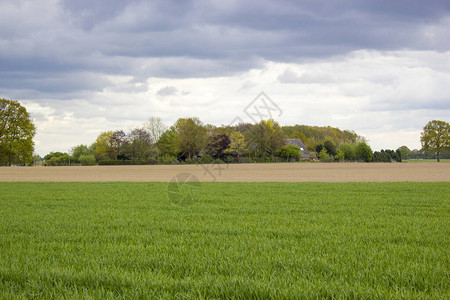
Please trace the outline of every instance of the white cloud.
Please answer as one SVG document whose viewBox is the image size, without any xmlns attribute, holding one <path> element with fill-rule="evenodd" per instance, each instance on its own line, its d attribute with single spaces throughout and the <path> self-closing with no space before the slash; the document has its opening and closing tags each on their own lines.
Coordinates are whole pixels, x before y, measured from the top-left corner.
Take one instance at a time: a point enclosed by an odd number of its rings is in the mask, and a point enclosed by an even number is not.
<svg viewBox="0 0 450 300">
<path fill-rule="evenodd" d="M 164 96 L 178 95 L 178 89 L 175 87 L 171 86 L 167 86 L 163 88 L 162 88 L 157 91 L 157 95 L 165 97 Z"/>
<path fill-rule="evenodd" d="M 292 71 L 292 70 L 288 68 L 277 78 L 280 83 L 294 83 L 301 84 L 322 83 L 326 83 L 334 81 L 332 75 L 328 73 L 324 73 L 320 71 L 310 71 L 312 70 L 305 71 L 300 75 Z"/>
</svg>

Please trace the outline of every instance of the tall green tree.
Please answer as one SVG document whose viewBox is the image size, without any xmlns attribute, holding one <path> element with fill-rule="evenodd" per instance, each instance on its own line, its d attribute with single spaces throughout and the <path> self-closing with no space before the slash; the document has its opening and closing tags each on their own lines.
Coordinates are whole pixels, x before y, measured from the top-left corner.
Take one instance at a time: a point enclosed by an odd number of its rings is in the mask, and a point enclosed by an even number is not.
<svg viewBox="0 0 450 300">
<path fill-rule="evenodd" d="M 133 160 L 143 163 L 151 159 L 156 159 L 157 153 L 156 146 L 152 142 L 152 138 L 149 132 L 142 128 L 135 128 L 127 135 L 127 139 L 126 154 L 128 156 Z"/>
<path fill-rule="evenodd" d="M 18 101 L 4 99 L 0 99 L 0 164 L 7 164 L 10 166 L 15 163 L 30 164 L 32 161 L 34 146 L 33 138 L 36 132 L 36 128 L 32 121 L 28 112 Z"/>
<path fill-rule="evenodd" d="M 72 160 L 74 160 L 76 162 L 80 162 L 80 156 L 83 155 L 87 156 L 88 155 L 93 155 L 94 152 L 86 145 L 82 145 L 82 144 L 72 148 Z"/>
<path fill-rule="evenodd" d="M 411 152 L 411 150 L 406 146 L 402 146 L 398 148 L 397 151 L 399 151 L 401 155 L 401 158 L 404 160 L 408 158 Z"/>
<path fill-rule="evenodd" d="M 440 153 L 444 150 L 450 149 L 450 126 L 448 122 L 436 120 L 433 120 L 426 124 L 421 135 L 421 142 L 423 150 L 430 150 L 436 153 L 437 162 L 440 162 Z"/>
<path fill-rule="evenodd" d="M 285 135 L 282 128 L 276 121 L 272 120 L 261 120 L 258 124 L 254 125 L 249 131 L 248 129 L 246 139 L 248 142 L 247 147 L 249 151 L 254 152 L 257 156 L 261 157 L 265 157 L 268 155 L 275 155 L 279 148 L 285 144 Z"/>
<path fill-rule="evenodd" d="M 194 117 L 195 118 L 181 118 L 177 120 L 173 127 L 178 139 L 178 143 L 180 147 L 182 157 L 192 159 L 198 155 L 205 147 L 207 142 L 207 132 L 206 128 L 203 124 L 198 118 Z"/>
<path fill-rule="evenodd" d="M 238 131 L 233 133 L 230 136 L 230 140 L 231 142 L 228 149 L 225 150 L 225 154 L 226 153 L 236 154 L 238 162 L 239 162 L 240 156 L 244 153 L 246 148 L 246 144 L 244 136 L 241 132 Z"/>
<path fill-rule="evenodd" d="M 180 149 L 177 136 L 173 129 L 168 129 L 170 130 L 167 130 L 162 134 L 158 140 L 157 145 L 159 152 L 161 157 L 178 157 L 180 150 Z"/>
<path fill-rule="evenodd" d="M 373 152 L 370 146 L 368 145 L 364 142 L 360 142 L 356 144 L 355 149 L 355 155 L 357 160 L 368 162 L 372 161 L 373 156 Z"/>
<path fill-rule="evenodd" d="M 114 132 L 112 131 L 108 131 L 106 132 L 101 132 L 99 136 L 97 138 L 95 144 L 95 155 L 97 160 L 110 159 L 114 159 L 115 154 L 115 150 L 112 144 L 111 143 L 111 138 L 114 134 Z"/>
<path fill-rule="evenodd" d="M 326 140 L 323 145 L 324 148 L 326 149 L 327 153 L 334 157 L 337 153 L 337 150 L 335 146 L 330 140 Z"/>
<path fill-rule="evenodd" d="M 339 144 L 338 151 L 339 151 L 344 154 L 344 159 L 348 161 L 352 161 L 355 160 L 356 157 L 355 150 L 356 145 L 354 144 L 344 143 L 340 145 Z"/>
</svg>

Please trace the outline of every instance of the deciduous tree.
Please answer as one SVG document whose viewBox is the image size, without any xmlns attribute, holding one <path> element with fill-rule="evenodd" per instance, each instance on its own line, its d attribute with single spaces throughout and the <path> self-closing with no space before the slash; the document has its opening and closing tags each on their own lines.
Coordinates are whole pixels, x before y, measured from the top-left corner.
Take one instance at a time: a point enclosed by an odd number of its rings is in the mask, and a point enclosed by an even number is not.
<svg viewBox="0 0 450 300">
<path fill-rule="evenodd" d="M 49 154 L 45 155 L 44 159 L 47 166 L 59 166 L 68 165 L 70 160 L 69 155 L 68 153 L 56 152 L 50 152 Z"/>
<path fill-rule="evenodd" d="M 254 151 L 257 156 L 264 157 L 268 155 L 273 155 L 277 152 L 279 148 L 285 144 L 285 136 L 281 127 L 276 121 L 272 120 L 262 120 L 248 131 L 246 139 L 248 143 L 247 147 L 250 151 Z"/>
<path fill-rule="evenodd" d="M 93 153 L 92 149 L 88 148 L 87 145 L 79 145 L 72 148 L 72 160 L 76 162 L 80 162 L 80 156 L 83 155 L 87 156 L 88 155 L 93 155 Z"/>
<path fill-rule="evenodd" d="M 79 156 L 79 160 L 81 164 L 81 165 L 86 166 L 90 166 L 95 164 L 96 160 L 94 155 L 90 154 L 91 155 L 85 155 L 83 154 Z"/>
<path fill-rule="evenodd" d="M 292 144 L 288 144 L 283 146 L 278 150 L 277 155 L 278 156 L 282 158 L 286 159 L 286 161 L 289 161 L 290 159 L 294 159 L 298 160 L 301 156 L 302 153 L 300 148 L 296 145 Z"/>
<path fill-rule="evenodd" d="M 343 153 L 344 157 L 344 159 L 348 161 L 352 161 L 355 160 L 355 145 L 347 143 L 342 143 L 344 144 L 339 145 L 338 149 Z"/>
<path fill-rule="evenodd" d="M 144 128 L 148 131 L 152 140 L 152 143 L 157 143 L 162 134 L 167 130 L 167 127 L 162 121 L 159 117 L 151 117 L 148 122 L 144 123 Z"/>
<path fill-rule="evenodd" d="M 157 152 L 156 150 L 156 146 L 152 143 L 152 139 L 148 131 L 142 128 L 134 128 L 127 136 L 127 150 L 128 148 L 127 154 L 131 159 L 143 163 L 147 162 L 150 159 L 156 159 Z"/>
<path fill-rule="evenodd" d="M 334 157 L 337 153 L 337 150 L 335 146 L 330 140 L 326 140 L 324 143 L 323 147 L 326 149 L 327 153 Z"/>
<path fill-rule="evenodd" d="M 95 155 L 97 159 L 97 160 L 110 159 L 114 159 L 114 149 L 111 143 L 111 138 L 115 132 L 111 131 L 107 131 L 105 132 L 101 132 L 99 136 L 97 138 L 95 144 Z"/>
<path fill-rule="evenodd" d="M 403 160 L 408 158 L 411 152 L 411 150 L 406 146 L 402 146 L 397 149 L 397 152 L 398 150 L 401 154 L 401 157 Z"/>
<path fill-rule="evenodd" d="M 213 134 L 209 139 L 209 141 L 206 147 L 206 153 L 210 155 L 214 158 L 217 159 L 217 158 L 222 159 L 224 158 L 224 154 L 227 149 L 228 149 L 231 142 L 230 138 L 225 134 Z"/>
<path fill-rule="evenodd" d="M 430 150 L 436 153 L 437 162 L 440 162 L 440 154 L 443 150 L 450 149 L 450 124 L 444 121 L 434 120 L 426 124 L 421 135 L 421 143 L 424 150 Z"/>
<path fill-rule="evenodd" d="M 373 156 L 373 152 L 369 145 L 368 145 L 364 142 L 359 142 L 355 147 L 355 153 L 356 159 L 363 161 L 368 162 L 372 161 Z"/>
<path fill-rule="evenodd" d="M 181 118 L 177 120 L 173 127 L 176 134 L 181 152 L 182 157 L 192 159 L 196 157 L 199 153 L 206 146 L 207 138 L 207 131 L 204 125 L 198 118 L 194 117 L 195 118 Z"/>
<path fill-rule="evenodd" d="M 113 159 L 117 159 L 120 154 L 124 151 L 125 151 L 125 147 L 128 143 L 126 133 L 122 130 L 117 130 L 111 135 L 110 140 L 110 142 L 112 154 Z"/>
<path fill-rule="evenodd" d="M 245 153 L 246 145 L 245 139 L 241 132 L 238 131 L 233 133 L 230 136 L 230 143 L 229 148 L 224 151 L 227 153 L 236 154 L 237 156 L 238 161 L 239 163 L 240 156 Z"/>
<path fill-rule="evenodd" d="M 0 99 L 0 164 L 6 164 L 10 165 L 14 163 L 30 164 L 32 161 L 32 157 L 34 149 L 34 145 L 33 138 L 36 132 L 36 128 L 31 119 L 29 114 L 23 106 L 17 101 L 4 99 Z"/>
<path fill-rule="evenodd" d="M 159 150 L 161 158 L 162 157 L 178 157 L 178 155 L 180 151 L 180 147 L 179 147 L 177 135 L 176 136 L 175 132 L 171 129 L 164 132 L 159 139 L 157 143 L 157 146 Z"/>
</svg>

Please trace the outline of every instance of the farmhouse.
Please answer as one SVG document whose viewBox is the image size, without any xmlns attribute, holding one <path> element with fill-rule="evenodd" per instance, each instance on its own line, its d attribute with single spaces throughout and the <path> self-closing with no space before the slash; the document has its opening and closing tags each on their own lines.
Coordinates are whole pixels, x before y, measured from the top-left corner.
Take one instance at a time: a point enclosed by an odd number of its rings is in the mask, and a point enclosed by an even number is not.
<svg viewBox="0 0 450 300">
<path fill-rule="evenodd" d="M 310 156 L 309 152 L 304 144 L 301 139 L 286 139 L 286 144 L 293 144 L 297 146 L 301 149 L 302 153 L 302 159 L 309 159 L 310 157 Z"/>
</svg>

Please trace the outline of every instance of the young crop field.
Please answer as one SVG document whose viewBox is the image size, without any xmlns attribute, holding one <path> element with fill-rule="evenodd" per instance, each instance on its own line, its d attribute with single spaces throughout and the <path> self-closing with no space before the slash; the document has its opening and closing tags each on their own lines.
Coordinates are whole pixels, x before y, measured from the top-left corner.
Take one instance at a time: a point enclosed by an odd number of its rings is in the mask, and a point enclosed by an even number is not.
<svg viewBox="0 0 450 300">
<path fill-rule="evenodd" d="M 0 296 L 6 298 L 28 297 L 51 298 L 57 297 L 134 298 L 280 298 L 450 298 L 450 182 L 424 183 L 202 183 L 191 204 L 176 204 L 167 197 L 167 183 L 107 183 L 55 183 L 5 182 L 0 184 Z"/>
</svg>

